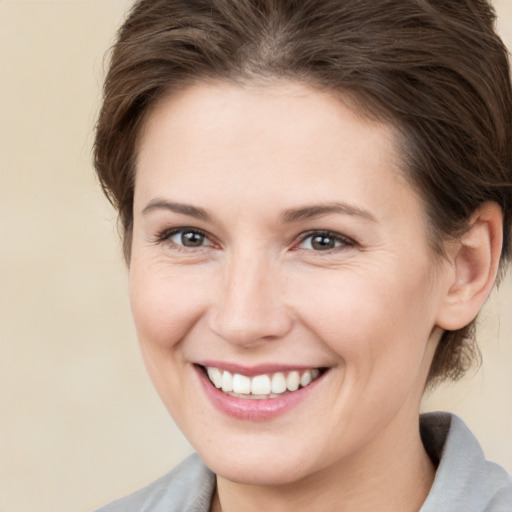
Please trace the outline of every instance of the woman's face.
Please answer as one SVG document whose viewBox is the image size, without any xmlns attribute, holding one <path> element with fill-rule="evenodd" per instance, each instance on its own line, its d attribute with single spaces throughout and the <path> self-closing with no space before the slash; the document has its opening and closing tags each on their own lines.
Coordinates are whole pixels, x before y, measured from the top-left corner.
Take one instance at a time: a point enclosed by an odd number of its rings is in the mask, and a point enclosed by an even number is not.
<svg viewBox="0 0 512 512">
<path fill-rule="evenodd" d="M 410 435 L 417 435 L 418 408 L 440 329 L 435 325 L 447 287 L 447 265 L 434 258 L 427 242 L 422 204 L 401 173 L 392 129 L 360 118 L 334 96 L 291 82 L 262 86 L 237 86 L 222 84 L 197 84 L 160 102 L 151 115 L 141 136 L 135 190 L 133 243 L 130 270 L 131 303 L 144 360 L 158 392 L 172 416 L 207 464 L 219 475 L 238 482 L 266 484 L 289 483 L 325 470 L 391 454 Z"/>
</svg>

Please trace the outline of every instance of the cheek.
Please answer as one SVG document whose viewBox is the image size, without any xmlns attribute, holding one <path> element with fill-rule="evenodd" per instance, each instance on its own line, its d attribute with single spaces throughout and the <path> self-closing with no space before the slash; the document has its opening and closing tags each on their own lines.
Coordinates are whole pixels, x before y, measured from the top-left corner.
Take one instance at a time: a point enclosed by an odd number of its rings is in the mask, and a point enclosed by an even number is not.
<svg viewBox="0 0 512 512">
<path fill-rule="evenodd" d="M 421 362 L 433 325 L 432 305 L 428 292 L 428 271 L 420 266 L 415 272 L 388 272 L 386 275 L 400 276 L 388 280 L 385 275 L 376 275 L 369 270 L 365 272 L 349 272 L 329 275 L 317 280 L 313 292 L 311 286 L 302 286 L 300 291 L 295 289 L 295 296 L 302 296 L 302 318 L 317 335 L 343 362 L 349 375 L 356 374 L 359 379 L 370 379 L 382 372 L 389 376 L 409 373 L 414 374 Z"/>
<path fill-rule="evenodd" d="M 135 324 L 141 345 L 153 346 L 168 349 L 177 344 L 192 327 L 201 315 L 204 308 L 205 298 L 205 288 L 198 283 L 198 276 L 188 276 L 183 272 L 175 271 L 171 272 L 165 265 L 145 265 L 140 262 L 134 261 L 130 268 L 130 303 Z"/>
<path fill-rule="evenodd" d="M 193 308 L 197 302 L 189 287 L 181 285 L 179 275 L 170 276 L 166 269 L 142 264 L 136 260 L 132 260 L 129 279 L 131 307 L 141 352 L 146 368 L 154 386 L 171 415 L 179 420 L 181 411 L 186 407 L 186 397 L 187 389 L 184 385 L 183 370 L 185 358 L 182 349 L 182 341 L 199 315 Z"/>
</svg>

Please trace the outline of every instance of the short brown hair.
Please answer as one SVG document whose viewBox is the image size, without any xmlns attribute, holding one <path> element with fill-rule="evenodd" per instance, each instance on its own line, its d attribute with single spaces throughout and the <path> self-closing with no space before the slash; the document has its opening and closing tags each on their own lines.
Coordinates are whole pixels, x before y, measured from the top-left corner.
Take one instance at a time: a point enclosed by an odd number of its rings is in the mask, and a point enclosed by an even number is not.
<svg viewBox="0 0 512 512">
<path fill-rule="evenodd" d="M 107 196 L 119 212 L 126 261 L 130 262 L 136 146 L 141 127 L 152 105 L 165 94 L 199 80 L 219 79 L 237 83 L 269 78 L 289 78 L 349 95 L 364 114 L 393 124 L 400 133 L 404 167 L 409 180 L 422 197 L 429 220 L 431 245 L 441 255 L 443 239 L 461 234 L 474 210 L 485 201 L 495 201 L 502 208 L 504 219 L 504 243 L 501 258 L 502 271 L 511 251 L 512 199 L 512 97 L 507 50 L 494 30 L 495 12 L 486 0 L 141 0 L 136 2 L 119 32 L 104 87 L 104 99 L 97 126 L 94 154 L 96 171 Z M 458 331 L 445 331 L 433 361 L 428 382 L 462 376 L 477 353 L 472 324 Z"/>
</svg>

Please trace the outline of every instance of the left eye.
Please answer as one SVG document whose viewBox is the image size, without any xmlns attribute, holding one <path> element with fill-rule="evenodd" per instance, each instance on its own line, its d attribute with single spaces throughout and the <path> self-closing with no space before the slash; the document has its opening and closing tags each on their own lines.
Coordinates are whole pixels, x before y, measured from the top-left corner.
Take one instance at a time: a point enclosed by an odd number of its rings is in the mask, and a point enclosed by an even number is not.
<svg viewBox="0 0 512 512">
<path fill-rule="evenodd" d="M 186 229 L 173 230 L 172 232 L 168 233 L 166 237 L 171 241 L 177 245 L 186 247 L 191 248 L 195 248 L 205 246 L 212 245 L 210 241 L 207 237 L 205 233 L 197 230 L 190 229 L 184 228 Z"/>
<path fill-rule="evenodd" d="M 297 247 L 301 249 L 307 249 L 317 251 L 327 251 L 343 246 L 349 246 L 354 244 L 349 239 L 337 234 L 329 232 L 315 232 L 305 236 Z"/>
</svg>

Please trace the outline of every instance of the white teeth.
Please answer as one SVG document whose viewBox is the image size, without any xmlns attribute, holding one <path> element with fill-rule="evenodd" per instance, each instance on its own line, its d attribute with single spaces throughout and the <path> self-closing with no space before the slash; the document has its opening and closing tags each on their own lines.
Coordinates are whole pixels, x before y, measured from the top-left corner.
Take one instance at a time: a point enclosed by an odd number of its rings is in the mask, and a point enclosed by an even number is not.
<svg viewBox="0 0 512 512">
<path fill-rule="evenodd" d="M 272 376 L 271 385 L 271 389 L 272 393 L 277 394 L 283 393 L 286 389 L 286 380 L 283 372 L 277 372 Z"/>
<path fill-rule="evenodd" d="M 214 386 L 226 393 L 243 398 L 253 398 L 257 399 L 266 398 L 273 398 L 287 391 L 292 392 L 309 385 L 313 381 L 320 376 L 320 370 L 314 369 L 301 371 L 295 370 L 288 372 L 277 372 L 273 374 L 265 374 L 257 375 L 252 378 L 244 375 L 221 370 L 215 367 L 206 367 L 208 377 Z"/>
<path fill-rule="evenodd" d="M 210 379 L 216 388 L 220 388 L 222 387 L 223 377 L 221 371 L 217 368 L 213 367 L 209 367 L 208 369 L 207 367 L 207 372 Z"/>
<path fill-rule="evenodd" d="M 286 386 L 289 391 L 295 391 L 299 388 L 300 382 L 300 376 L 298 371 L 291 371 L 288 375 L 286 379 Z"/>
<path fill-rule="evenodd" d="M 251 394 L 251 379 L 246 376 L 238 374 L 234 374 L 233 379 L 233 392 L 240 394 Z"/>
<path fill-rule="evenodd" d="M 251 393 L 257 395 L 266 395 L 270 394 L 271 390 L 271 384 L 270 379 L 268 375 L 259 375 L 252 378 Z"/>
<path fill-rule="evenodd" d="M 303 387 L 307 386 L 312 380 L 312 375 L 310 370 L 308 370 L 304 372 L 300 380 L 300 385 Z"/>
<path fill-rule="evenodd" d="M 224 371 L 222 377 L 222 391 L 224 392 L 228 392 L 233 391 L 233 377 L 231 373 L 227 371 Z"/>
</svg>

